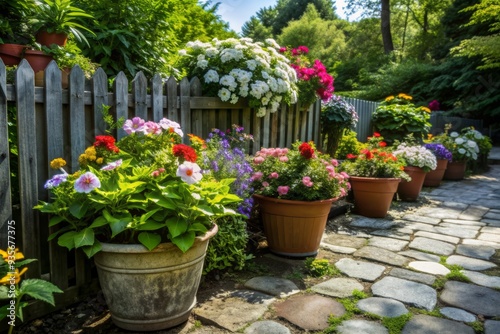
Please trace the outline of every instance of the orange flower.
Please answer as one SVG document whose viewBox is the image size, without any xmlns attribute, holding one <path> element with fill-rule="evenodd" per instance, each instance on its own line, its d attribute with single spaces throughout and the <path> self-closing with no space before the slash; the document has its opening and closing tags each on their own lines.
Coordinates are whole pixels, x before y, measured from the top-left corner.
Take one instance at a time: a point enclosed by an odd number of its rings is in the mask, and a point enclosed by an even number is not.
<svg viewBox="0 0 500 334">
<path fill-rule="evenodd" d="M 382 147 L 386 147 L 387 145 L 387 143 L 383 141 L 379 143 L 379 146 Z"/>
</svg>

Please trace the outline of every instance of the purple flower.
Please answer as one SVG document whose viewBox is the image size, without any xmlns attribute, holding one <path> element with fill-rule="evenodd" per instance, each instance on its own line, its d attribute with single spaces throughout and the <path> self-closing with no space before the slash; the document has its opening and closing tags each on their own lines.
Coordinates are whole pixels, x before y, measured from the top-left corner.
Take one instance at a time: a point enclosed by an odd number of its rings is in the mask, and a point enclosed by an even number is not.
<svg viewBox="0 0 500 334">
<path fill-rule="evenodd" d="M 102 167 L 101 170 L 108 171 L 114 170 L 115 168 L 119 167 L 122 163 L 122 159 L 120 159 L 116 161 L 110 163 L 105 166 Z"/>
<path fill-rule="evenodd" d="M 66 181 L 68 175 L 66 174 L 55 174 L 51 179 L 47 180 L 44 186 L 45 189 L 51 189 L 60 185 L 61 183 Z"/>
<path fill-rule="evenodd" d="M 128 134 L 134 133 L 137 132 L 144 132 L 144 127 L 145 121 L 139 117 L 135 117 L 131 120 L 126 120 L 123 126 L 123 130 Z"/>
<path fill-rule="evenodd" d="M 92 191 L 93 189 L 98 188 L 101 186 L 100 180 L 98 179 L 96 175 L 91 172 L 87 172 L 82 175 L 75 181 L 74 188 L 76 192 L 83 193 L 88 193 Z"/>
<path fill-rule="evenodd" d="M 171 133 L 175 132 L 176 133 L 181 137 L 183 137 L 183 132 L 179 123 L 163 118 L 164 119 L 160 120 L 159 125 L 164 129 L 170 132 Z"/>
<path fill-rule="evenodd" d="M 162 133 L 162 127 L 157 123 L 151 121 L 147 121 L 149 122 L 144 123 L 144 133 L 147 134 L 157 134 L 157 135 Z"/>
<path fill-rule="evenodd" d="M 437 159 L 443 159 L 447 160 L 451 162 L 452 160 L 452 153 L 441 144 L 439 143 L 430 143 L 423 145 L 429 150 L 435 155 Z"/>
</svg>

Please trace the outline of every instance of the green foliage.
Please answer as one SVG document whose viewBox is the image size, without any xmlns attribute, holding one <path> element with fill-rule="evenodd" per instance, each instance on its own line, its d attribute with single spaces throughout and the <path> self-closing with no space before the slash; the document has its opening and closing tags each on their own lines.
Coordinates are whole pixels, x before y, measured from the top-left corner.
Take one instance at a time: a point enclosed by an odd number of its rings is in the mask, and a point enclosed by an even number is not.
<svg viewBox="0 0 500 334">
<path fill-rule="evenodd" d="M 337 159 L 346 159 L 348 154 L 355 154 L 361 150 L 364 146 L 364 144 L 358 141 L 356 132 L 350 130 L 346 130 L 343 135 L 339 143 L 338 149 L 336 150 L 335 157 Z"/>
<path fill-rule="evenodd" d="M 51 54 L 58 65 L 60 69 L 70 69 L 77 65 L 81 68 L 87 78 L 90 78 L 94 73 L 97 68 L 98 64 L 94 63 L 88 58 L 82 55 L 82 51 L 73 41 L 69 40 L 65 46 L 59 46 L 54 44 L 50 47 L 42 46 L 42 50 L 47 54 Z"/>
<path fill-rule="evenodd" d="M 351 318 L 356 314 L 361 314 L 362 312 L 356 305 L 358 301 L 367 297 L 367 295 L 363 292 L 358 290 L 354 290 L 352 296 L 349 298 L 343 298 L 338 301 L 343 305 L 346 310 L 345 314 L 339 317 L 335 317 L 331 315 L 328 320 L 329 326 L 325 331 L 325 333 L 337 333 L 336 329 L 342 322 Z"/>
<path fill-rule="evenodd" d="M 382 318 L 382 324 L 388 329 L 389 333 L 390 334 L 400 334 L 405 325 L 412 317 L 412 313 L 408 313 L 403 315 L 396 317 L 391 318 L 387 317 Z"/>
<path fill-rule="evenodd" d="M 309 274 L 315 277 L 320 277 L 328 275 L 336 275 L 340 273 L 337 268 L 336 268 L 332 265 L 331 265 L 327 259 L 323 259 L 307 258 L 305 262 L 306 269 L 308 270 Z"/>
<path fill-rule="evenodd" d="M 29 14 L 34 8 L 34 2 L 30 0 L 10 0 L 8 1 L 0 1 L 0 44 L 6 43 L 21 44 L 25 44 L 31 41 L 30 27 L 28 21 Z"/>
<path fill-rule="evenodd" d="M 395 141 L 404 141 L 405 137 L 411 134 L 417 141 L 421 141 L 426 138 L 431 126 L 430 121 L 430 110 L 425 107 L 416 107 L 411 101 L 412 97 L 402 93 L 396 96 L 389 96 L 380 104 L 372 115 L 372 120 L 374 128 L 391 144 Z"/>
<path fill-rule="evenodd" d="M 225 217 L 217 220 L 219 231 L 211 240 L 208 246 L 203 270 L 204 274 L 208 273 L 215 270 L 223 270 L 229 268 L 233 270 L 242 270 L 245 266 L 247 261 L 254 257 L 250 254 L 245 253 L 248 240 L 248 234 L 246 228 L 246 220 L 241 217 Z"/>
</svg>

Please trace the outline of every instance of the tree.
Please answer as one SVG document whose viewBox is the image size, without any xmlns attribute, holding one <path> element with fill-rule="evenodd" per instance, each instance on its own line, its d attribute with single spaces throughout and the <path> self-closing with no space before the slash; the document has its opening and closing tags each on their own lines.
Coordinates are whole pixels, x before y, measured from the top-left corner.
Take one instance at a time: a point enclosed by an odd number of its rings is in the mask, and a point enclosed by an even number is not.
<svg viewBox="0 0 500 334">
<path fill-rule="evenodd" d="M 478 4 L 468 7 L 463 10 L 465 12 L 473 12 L 469 22 L 465 26 L 472 26 L 478 24 L 488 24 L 490 34 L 483 36 L 475 36 L 461 41 L 459 46 L 452 49 L 452 53 L 456 56 L 473 57 L 481 57 L 482 63 L 477 69 L 500 68 L 500 17 L 498 13 L 500 12 L 500 0 L 483 0 Z"/>
<path fill-rule="evenodd" d="M 256 17 L 252 16 L 249 21 L 245 22 L 242 28 L 242 35 L 251 38 L 255 41 L 263 41 L 267 38 L 273 37 L 272 36 L 271 28 L 267 27 Z"/>
</svg>

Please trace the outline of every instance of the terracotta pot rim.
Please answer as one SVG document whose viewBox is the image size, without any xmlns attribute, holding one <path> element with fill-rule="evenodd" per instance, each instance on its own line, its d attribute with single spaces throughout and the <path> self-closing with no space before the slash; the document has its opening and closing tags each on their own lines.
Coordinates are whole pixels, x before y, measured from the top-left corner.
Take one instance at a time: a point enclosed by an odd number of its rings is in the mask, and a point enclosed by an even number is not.
<svg viewBox="0 0 500 334">
<path fill-rule="evenodd" d="M 278 202 L 292 204 L 307 204 L 311 205 L 318 204 L 318 205 L 323 203 L 332 202 L 333 202 L 339 199 L 337 198 L 333 198 L 321 200 L 308 201 L 294 200 L 280 199 L 280 198 L 265 196 L 257 194 L 252 195 L 258 200 L 259 198 L 264 199 L 271 202 Z"/>
<path fill-rule="evenodd" d="M 165 250 L 173 247 L 178 248 L 173 243 L 169 242 L 161 243 L 157 247 L 150 251 L 142 244 L 122 244 L 116 243 L 100 242 L 102 246 L 102 251 L 106 252 L 145 253 L 163 252 Z M 201 243 L 211 238 L 217 234 L 218 230 L 218 225 L 214 224 L 212 228 L 203 235 L 195 237 L 195 243 Z"/>
<path fill-rule="evenodd" d="M 349 176 L 349 179 L 355 179 L 372 180 L 397 180 L 401 181 L 401 178 L 392 178 L 376 177 L 372 177 L 354 176 Z"/>
</svg>

